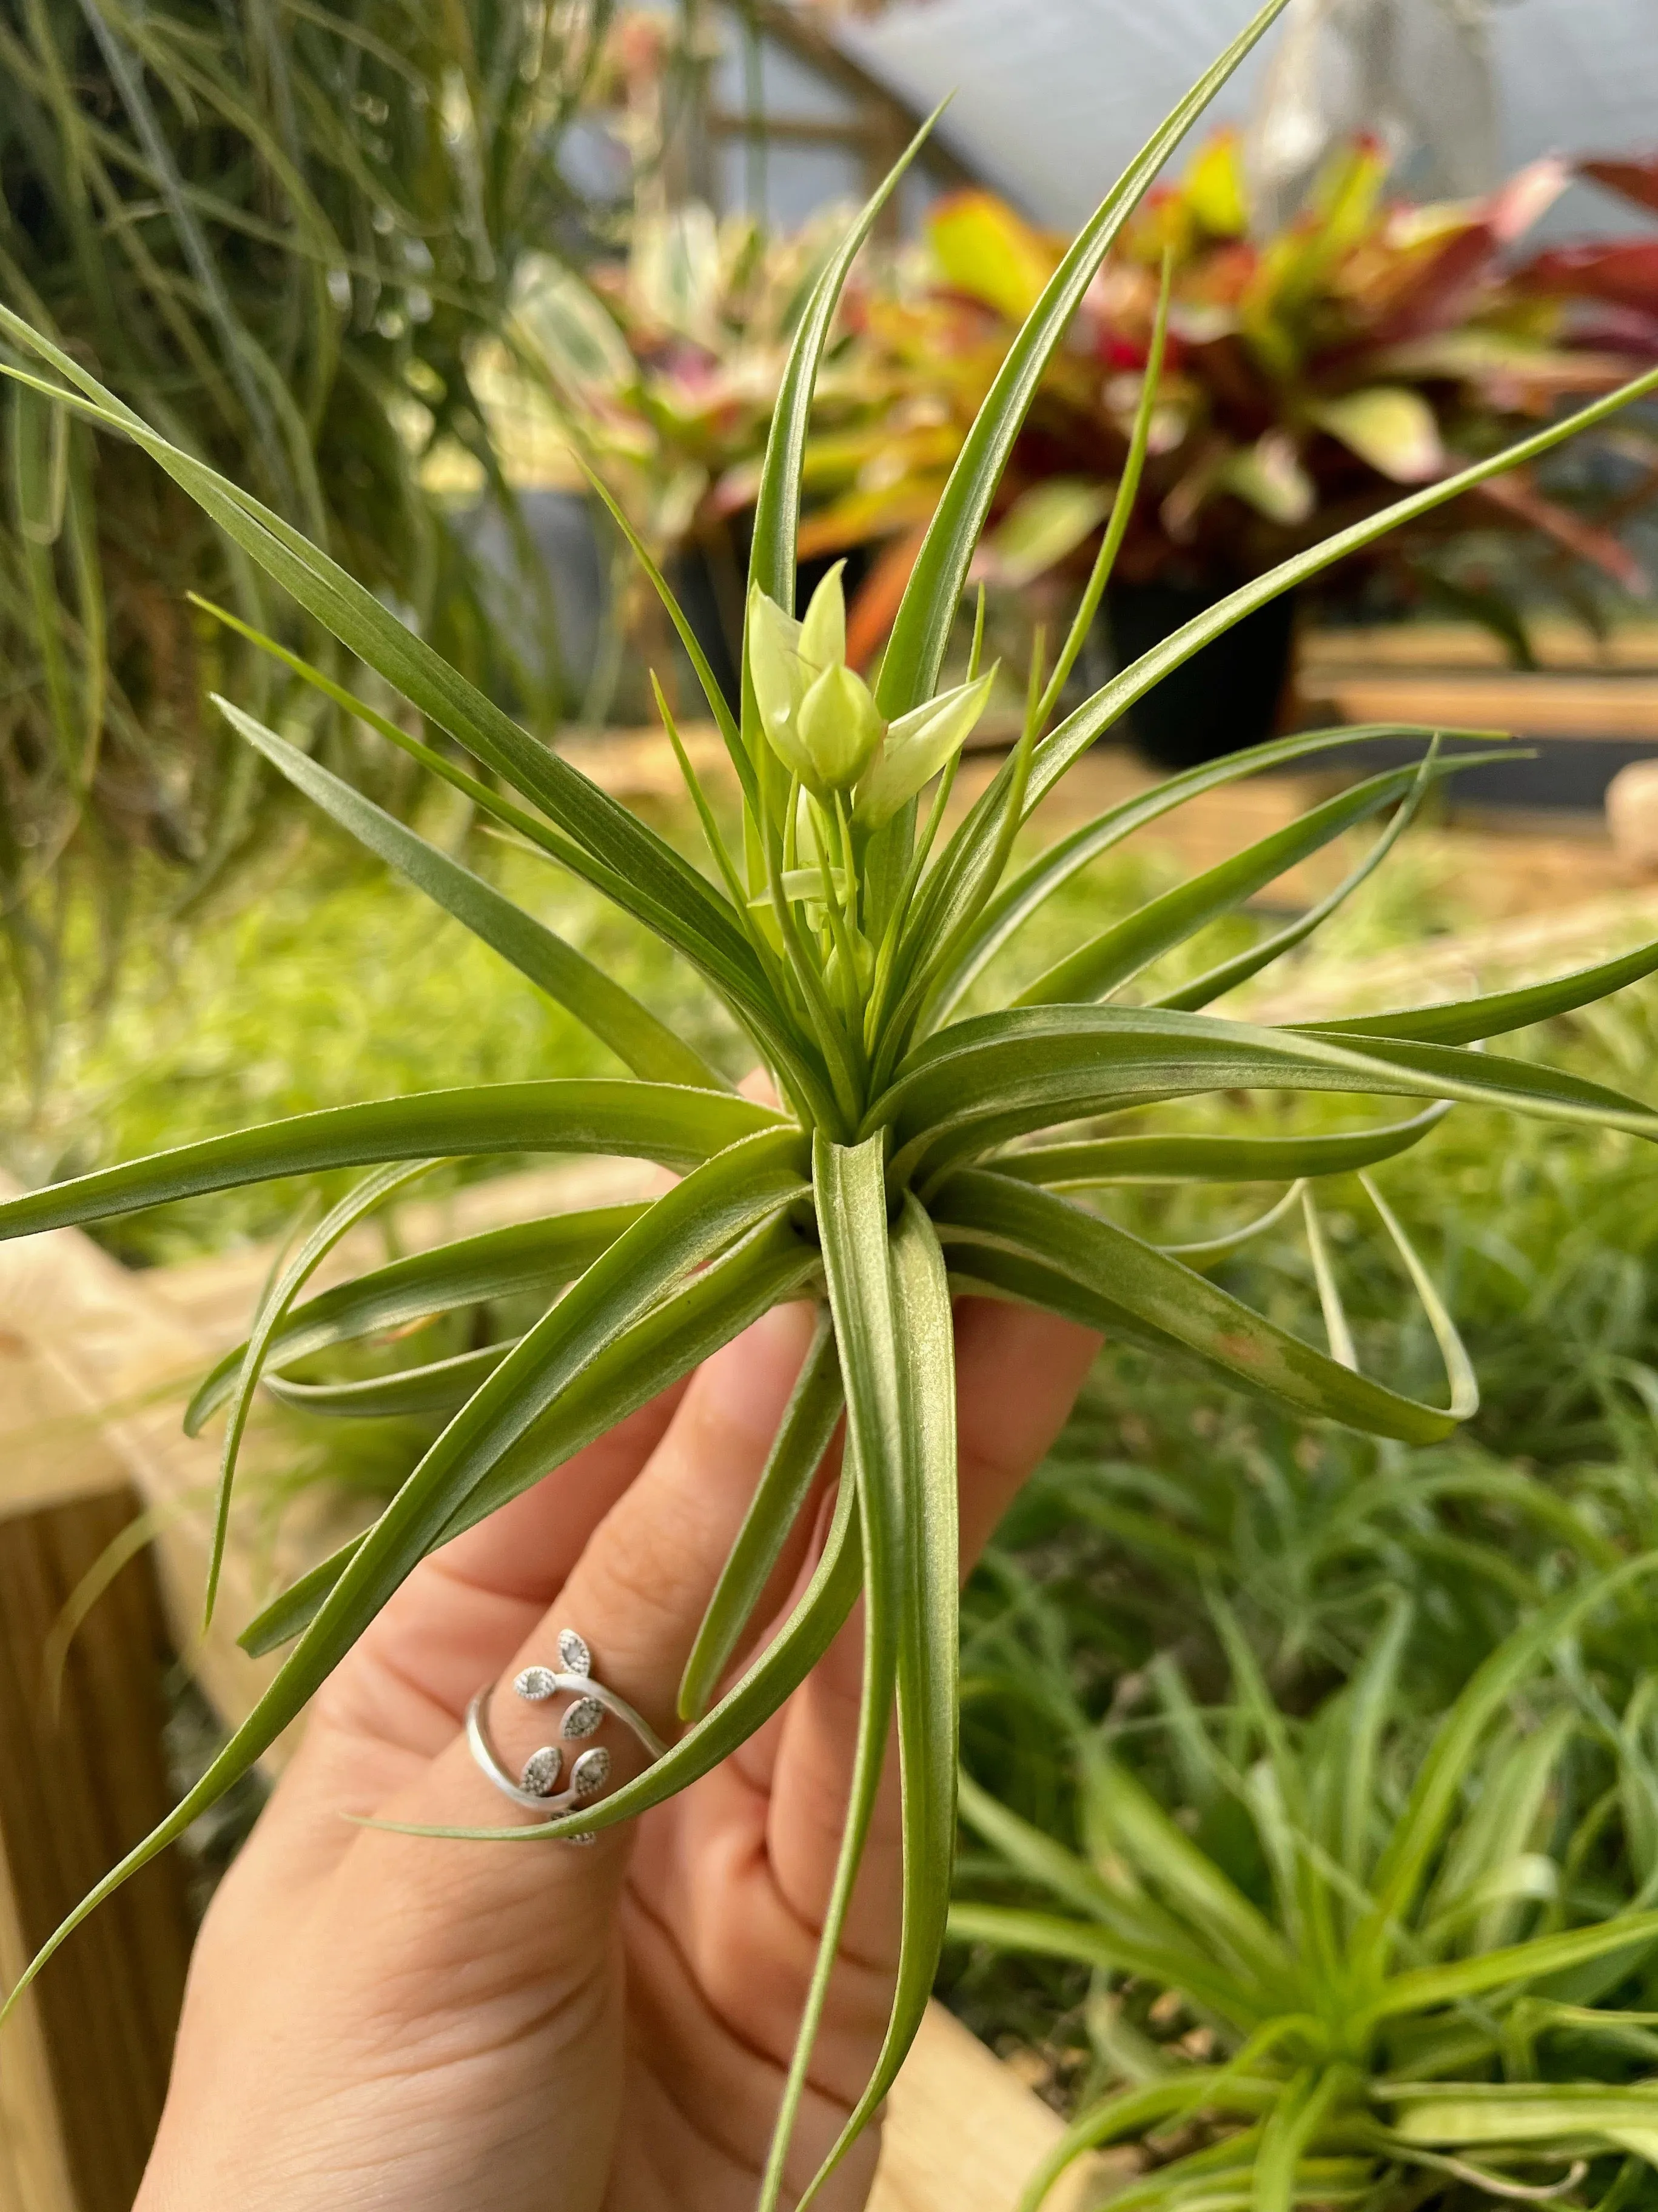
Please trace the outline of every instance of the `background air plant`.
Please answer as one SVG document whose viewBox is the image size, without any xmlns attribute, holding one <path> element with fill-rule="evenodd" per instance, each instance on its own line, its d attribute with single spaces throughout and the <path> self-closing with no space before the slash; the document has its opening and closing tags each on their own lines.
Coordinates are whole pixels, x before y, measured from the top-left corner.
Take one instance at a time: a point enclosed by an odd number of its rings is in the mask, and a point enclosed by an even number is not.
<svg viewBox="0 0 1658 2212">
<path fill-rule="evenodd" d="M 1064 1676 L 1048 1678 L 1051 1723 L 1075 1744 L 1080 1856 L 965 1781 L 963 1818 L 989 1848 L 969 1876 L 980 1893 L 1018 1887 L 1035 1904 L 960 1903 L 950 1917 L 953 1938 L 1085 1961 L 1096 1969 L 1095 2039 L 1116 2090 L 1080 2116 L 1028 2185 L 1023 2212 L 1035 2212 L 1067 2164 L 1092 2147 L 1133 2141 L 1149 2167 L 1111 2200 L 1127 2209 L 1229 2205 L 1277 2212 L 1304 2201 L 1434 2202 L 1468 2186 L 1487 2197 L 1538 2201 L 1577 2191 L 1600 2203 L 1643 2196 L 1658 2145 L 1652 2066 L 1652 1960 L 1657 1942 L 1650 1673 L 1613 1686 L 1584 1660 L 1580 1633 L 1594 1614 L 1639 1605 L 1650 1554 L 1566 1591 L 1493 1651 L 1433 1726 L 1413 1717 L 1400 1682 L 1408 1649 L 1425 1626 L 1399 1596 L 1351 1680 L 1303 1721 L 1279 1709 L 1226 1608 L 1217 1607 L 1233 1668 L 1232 1699 L 1217 1710 L 1197 1705 L 1178 1665 L 1165 1656 L 1150 1672 L 1151 1717 L 1092 1729 L 1066 1707 Z"/>
<path fill-rule="evenodd" d="M 1272 0 L 1155 135 L 1059 265 L 1005 360 L 940 501 L 872 689 L 847 669 L 833 583 L 795 625 L 794 532 L 813 380 L 840 288 L 896 171 L 827 266 L 796 331 L 756 501 L 741 715 L 706 685 L 744 800 L 740 849 L 729 849 L 686 762 L 718 875 L 714 882 L 508 717 L 294 527 L 128 409 L 68 353 L 9 313 L 0 332 L 43 365 L 15 380 L 147 452 L 245 554 L 492 780 L 476 775 L 279 646 L 282 664 L 643 923 L 720 992 L 775 1082 L 775 1107 L 739 1097 L 679 1036 L 569 945 L 240 707 L 223 702 L 234 727 L 282 774 L 587 1024 L 630 1071 L 410 1096 L 316 1112 L 87 1176 L 0 1207 L 0 1233 L 19 1235 L 325 1166 L 371 1170 L 291 1255 L 261 1302 L 248 1342 L 202 1385 L 189 1419 L 229 1405 L 223 1500 L 260 1373 L 367 1331 L 523 1291 L 537 1310 L 519 1336 L 397 1378 L 454 1416 L 367 1532 L 275 1601 L 244 1636 L 256 1650 L 298 1637 L 277 1680 L 178 1810 L 106 1879 L 48 1948 L 248 1770 L 422 1556 L 525 1488 L 780 1299 L 821 1298 L 819 1334 L 686 1671 L 683 1735 L 637 1779 L 565 1819 L 494 1832 L 519 1844 L 619 1822 L 705 1772 L 791 1693 L 865 1594 L 863 1721 L 840 1868 L 762 2199 L 775 2203 L 787 2136 L 896 1711 L 902 1776 L 904 1935 L 884 2048 L 839 2148 L 875 2112 L 920 2020 L 942 1944 L 955 1826 L 957 1610 L 951 1291 L 1017 1298 L 1198 1361 L 1303 1413 L 1416 1442 L 1443 1436 L 1474 1404 L 1473 1375 L 1433 1286 L 1384 1203 L 1372 1200 L 1442 1346 L 1452 1391 L 1443 1409 L 1358 1373 L 1311 1185 L 1403 1151 L 1460 1100 L 1658 1138 L 1658 1113 L 1593 1082 L 1464 1047 L 1593 999 L 1658 967 L 1658 945 L 1528 990 L 1307 1028 L 1256 1028 L 1203 1010 L 1308 934 L 1333 901 L 1157 1001 L 1121 995 L 1153 961 L 1354 823 L 1396 810 L 1345 891 L 1384 855 L 1422 793 L 1455 763 L 1424 731 L 1420 763 L 1371 777 L 1236 857 L 1119 919 L 993 1012 L 958 1013 L 1004 943 L 1092 857 L 1186 796 L 1367 732 L 1311 732 L 1190 773 L 1104 814 L 1013 870 L 1014 838 L 1040 799 L 1137 696 L 1249 610 L 1407 520 L 1570 435 L 1570 423 L 1410 497 L 1234 594 L 1049 727 L 1132 504 L 1157 387 L 1159 325 L 1116 509 L 1084 605 L 1050 673 L 1035 666 L 1021 743 L 948 837 L 943 804 L 982 678 L 938 697 L 938 672 L 975 547 L 1028 404 L 1106 251 L 1183 131 L 1280 9 Z M 397 1261 L 304 1301 L 307 1276 L 344 1231 L 427 1164 L 501 1151 L 605 1152 L 659 1160 L 683 1179 L 649 1206 L 559 1216 Z M 1332 1350 L 1304 1342 L 1206 1280 L 1199 1267 L 1118 1228 L 1071 1194 L 1144 1175 L 1297 1185 Z M 1225 1133 L 1112 1133 L 1111 1117 L 1185 1097 L 1301 1090 L 1412 1101 L 1408 1115 L 1358 1132 L 1285 1139 L 1242 1105 Z M 729 1662 L 844 1412 L 847 1448 L 823 1555 L 786 1623 L 732 1681 Z M 1580 427 L 1658 383 L 1658 371 L 1575 418 Z"/>
</svg>

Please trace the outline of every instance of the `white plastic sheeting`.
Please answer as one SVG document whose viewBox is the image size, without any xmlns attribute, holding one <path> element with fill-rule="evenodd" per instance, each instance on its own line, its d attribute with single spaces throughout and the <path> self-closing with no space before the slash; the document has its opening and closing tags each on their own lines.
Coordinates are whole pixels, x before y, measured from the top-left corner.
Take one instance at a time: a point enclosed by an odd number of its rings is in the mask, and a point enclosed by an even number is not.
<svg viewBox="0 0 1658 2212">
<path fill-rule="evenodd" d="M 1112 178 L 1169 106 L 1253 13 L 1251 0 L 903 0 L 879 18 L 836 27 L 845 48 L 919 110 L 955 89 L 945 133 L 979 172 L 1040 220 L 1066 228 L 1084 221 Z M 1658 0 L 1498 0 L 1491 12 L 1502 166 L 1509 169 L 1546 151 L 1620 154 L 1658 151 Z M 1545 228 L 1551 237 L 1628 225 L 1612 201 L 1580 186 L 1561 202 Z M 1259 49 L 1211 110 L 1215 120 L 1246 121 L 1261 79 Z"/>
</svg>

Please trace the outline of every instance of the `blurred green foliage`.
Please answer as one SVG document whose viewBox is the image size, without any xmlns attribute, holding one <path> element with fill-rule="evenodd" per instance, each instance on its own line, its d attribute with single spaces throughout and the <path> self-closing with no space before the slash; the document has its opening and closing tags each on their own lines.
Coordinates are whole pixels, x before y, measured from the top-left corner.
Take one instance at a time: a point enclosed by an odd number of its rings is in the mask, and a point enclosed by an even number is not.
<svg viewBox="0 0 1658 2212">
<path fill-rule="evenodd" d="M 550 596 L 470 381 L 474 343 L 501 325 L 519 261 L 573 242 L 587 211 L 560 157 L 603 59 L 610 0 L 465 0 L 436 8 L 406 0 L 0 0 L 0 298 L 70 349 L 131 405 L 327 548 L 473 677 L 544 725 L 556 708 L 562 680 Z M 136 450 L 70 425 L 24 388 L 11 391 L 0 459 L 0 974 L 30 1018 L 22 1036 L 41 1057 L 69 977 L 63 939 L 65 879 L 99 894 L 104 975 L 136 929 L 132 866 L 142 851 L 174 864 L 174 896 L 212 878 L 248 837 L 259 782 L 254 762 L 207 703 L 215 688 L 337 757 L 348 734 L 258 653 L 202 621 L 184 598 L 195 589 L 331 665 L 339 648 L 289 605 Z M 459 529 L 446 482 L 480 484 L 486 520 Z"/>
</svg>

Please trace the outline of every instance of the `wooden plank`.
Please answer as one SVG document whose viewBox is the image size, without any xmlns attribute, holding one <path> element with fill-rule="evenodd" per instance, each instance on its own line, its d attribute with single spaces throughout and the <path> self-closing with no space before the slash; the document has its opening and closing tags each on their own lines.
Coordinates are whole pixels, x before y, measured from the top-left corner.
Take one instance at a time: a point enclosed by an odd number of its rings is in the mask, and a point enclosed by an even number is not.
<svg viewBox="0 0 1658 2212">
<path fill-rule="evenodd" d="M 935 1999 L 888 2101 L 879 2165 L 867 2212 L 1015 2212 L 1024 2184 L 1064 2131 L 1060 2118 Z M 1138 2169 L 1132 2154 L 1081 2159 L 1048 2198 L 1044 2212 L 1072 2212 Z"/>
<path fill-rule="evenodd" d="M 63 1401 L 18 1332 L 0 1328 L 0 1514 L 27 1513 L 65 1499 L 106 1492 L 124 1480 L 118 1456 L 77 1415 L 65 1420 Z M 8 2028 L 0 2071 L 0 2212 L 79 2212 L 63 2122 L 55 2093 L 39 1993 L 31 1991 Z M 20 1911 L 10 1841 L 0 1820 L 0 1987 L 9 1989 L 22 1972 L 34 1948 Z"/>
<path fill-rule="evenodd" d="M 1303 670 L 1368 668 L 1512 669 L 1507 645 L 1489 630 L 1468 623 L 1412 622 L 1388 625 L 1302 629 L 1297 641 L 1297 655 Z M 1541 619 L 1527 625 L 1533 651 L 1541 668 L 1582 668 L 1606 672 L 1658 670 L 1658 623 L 1646 621 L 1618 624 L 1604 639 L 1595 637 L 1579 623 L 1558 617 Z"/>
<path fill-rule="evenodd" d="M 46 1674 L 46 1645 L 69 1595 L 140 1510 L 119 1454 L 89 1419 L 77 1391 L 11 1327 L 0 1327 L 0 1979 L 9 1987 L 52 1929 L 107 1865 L 161 1817 L 172 1801 L 161 1754 L 162 1670 L 171 1662 L 151 1559 L 143 1555 L 125 1566 L 70 1650 L 55 1708 Z M 66 1949 L 23 2006 L 0 2058 L 0 2212 L 116 2212 L 131 2203 L 159 2113 L 191 1939 L 182 1871 L 175 1859 L 150 1870 Z"/>
<path fill-rule="evenodd" d="M 5 1852 L 5 1951 L 30 1955 L 103 1872 L 163 1816 L 173 1801 L 162 1759 L 163 1670 L 171 1661 L 151 1562 L 142 1553 L 119 1572 L 68 1651 L 56 1711 L 42 1675 L 47 1643 L 65 1601 L 140 1509 L 126 1489 L 100 1497 L 74 1499 L 0 1522 L 0 1832 Z M 127 2212 L 137 2190 L 161 2112 L 191 1939 L 184 1872 L 177 1854 L 167 1854 L 132 1881 L 62 1949 L 34 1990 L 33 2094 L 22 2113 L 12 2112 L 12 2163 L 37 2168 L 18 2198 L 25 2212 Z"/>
<path fill-rule="evenodd" d="M 1635 743 L 1658 742 L 1658 679 L 1633 674 L 1418 672 L 1406 670 L 1331 668 L 1303 672 L 1302 690 L 1316 697 L 1321 720 L 1325 701 L 1333 703 L 1339 720 L 1354 723 L 1398 721 L 1508 731 L 1520 736 L 1613 738 Z"/>
<path fill-rule="evenodd" d="M 214 1443 L 185 1437 L 179 1425 L 179 1405 L 211 1358 L 211 1348 L 200 1334 L 147 1293 L 143 1282 L 78 1231 L 62 1230 L 0 1244 L 0 1328 L 27 1340 L 66 1409 L 80 1409 L 89 1440 L 100 1435 L 145 1504 L 157 1517 L 155 1547 L 175 1649 L 191 1652 L 191 1664 L 211 1699 L 240 1699 L 259 1668 L 235 1648 L 234 1626 L 250 1617 L 257 1604 L 254 1563 L 239 1553 L 227 1561 L 223 1608 L 206 1636 L 200 1635 L 200 1597 L 218 1455 Z"/>
<path fill-rule="evenodd" d="M 61 2115 L 55 2094 L 39 1993 L 30 1991 L 8 2025 L 0 2063 L 0 2212 L 79 2212 Z M 4 1836 L 0 1832 L 0 1983 L 9 1989 L 26 1966 L 30 1953 L 19 1911 Z"/>
</svg>

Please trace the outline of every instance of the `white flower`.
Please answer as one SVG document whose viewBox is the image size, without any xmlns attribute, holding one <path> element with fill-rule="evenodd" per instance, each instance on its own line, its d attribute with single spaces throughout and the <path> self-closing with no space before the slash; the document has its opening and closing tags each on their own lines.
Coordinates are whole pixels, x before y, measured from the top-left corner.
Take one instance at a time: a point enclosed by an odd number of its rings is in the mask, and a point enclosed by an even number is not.
<svg viewBox="0 0 1658 2212">
<path fill-rule="evenodd" d="M 777 755 L 817 798 L 828 802 L 835 792 L 850 790 L 865 771 L 880 744 L 884 726 L 867 684 L 845 664 L 846 629 L 841 562 L 817 585 L 803 622 L 795 622 L 756 587 L 750 594 L 748 635 L 749 670 L 765 737 Z"/>
<path fill-rule="evenodd" d="M 863 828 L 878 829 L 957 754 L 983 712 L 997 672 L 993 668 L 974 681 L 959 685 L 895 720 L 888 728 L 884 746 L 858 787 L 853 817 Z"/>
</svg>

